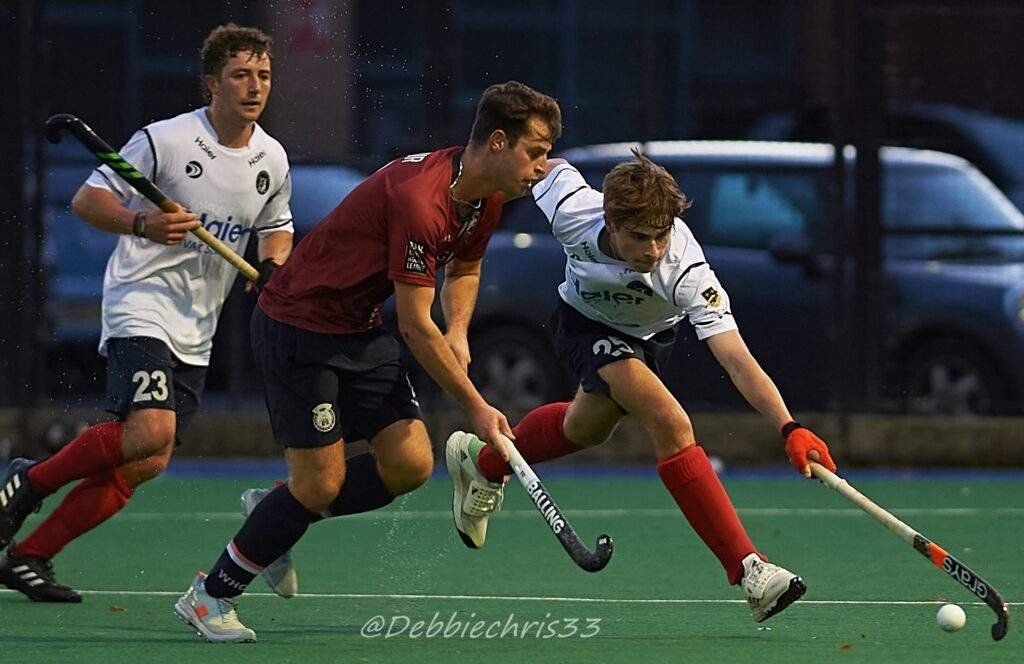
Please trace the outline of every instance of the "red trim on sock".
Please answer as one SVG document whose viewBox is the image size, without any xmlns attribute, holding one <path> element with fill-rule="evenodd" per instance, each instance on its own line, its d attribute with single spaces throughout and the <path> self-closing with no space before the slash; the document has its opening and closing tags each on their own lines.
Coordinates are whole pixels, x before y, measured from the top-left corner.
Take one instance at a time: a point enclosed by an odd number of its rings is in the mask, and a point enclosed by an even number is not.
<svg viewBox="0 0 1024 664">
<path fill-rule="evenodd" d="M 123 430 L 123 422 L 105 422 L 91 427 L 80 434 L 51 457 L 31 467 L 27 474 L 34 490 L 44 496 L 52 494 L 61 487 L 75 480 L 107 473 L 123 464 L 121 445 Z"/>
<path fill-rule="evenodd" d="M 123 508 L 133 494 L 133 490 L 128 484 L 118 468 L 83 479 L 64 499 L 52 513 L 24 540 L 14 547 L 14 556 L 32 556 L 51 559 L 72 541 L 107 520 Z"/>
<path fill-rule="evenodd" d="M 730 584 L 738 584 L 743 576 L 742 560 L 748 555 L 757 551 L 746 532 L 729 497 L 701 447 L 693 445 L 658 463 L 658 472 L 663 482 L 693 528 L 720 561 L 727 574 Z"/>
<path fill-rule="evenodd" d="M 563 422 L 570 403 L 565 401 L 543 405 L 529 412 L 513 430 L 516 447 L 528 463 L 533 464 L 561 457 L 579 451 L 580 447 L 565 437 L 563 430 Z M 511 467 L 491 445 L 487 445 L 481 451 L 477 461 L 478 468 L 485 477 L 492 481 L 500 481 L 507 475 L 513 473 Z"/>
</svg>

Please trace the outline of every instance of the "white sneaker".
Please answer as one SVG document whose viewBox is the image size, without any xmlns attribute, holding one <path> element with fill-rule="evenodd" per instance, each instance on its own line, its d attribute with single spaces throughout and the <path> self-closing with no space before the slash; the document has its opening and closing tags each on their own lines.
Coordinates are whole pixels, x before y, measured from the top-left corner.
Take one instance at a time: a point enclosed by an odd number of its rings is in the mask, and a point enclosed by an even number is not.
<svg viewBox="0 0 1024 664">
<path fill-rule="evenodd" d="M 246 627 L 238 620 L 235 609 L 237 601 L 227 598 L 215 598 L 207 594 L 204 587 L 205 573 L 198 572 L 187 592 L 177 600 L 174 606 L 175 613 L 182 621 L 196 629 L 198 636 L 209 642 L 223 643 L 242 642 L 256 642 L 256 637 L 254 631 Z"/>
<path fill-rule="evenodd" d="M 779 566 L 761 560 L 758 555 L 752 553 L 743 559 L 744 574 L 741 585 L 756 622 L 762 622 L 783 610 L 802 596 L 806 590 L 806 586 L 800 577 Z"/>
<path fill-rule="evenodd" d="M 500 508 L 503 498 L 504 482 L 491 482 L 481 474 L 469 450 L 469 442 L 476 439 L 474 435 L 457 430 L 449 438 L 446 444 L 446 461 L 447 469 L 453 483 L 453 515 L 457 531 L 467 547 L 478 549 L 485 545 L 488 518 L 490 514 Z"/>
<path fill-rule="evenodd" d="M 279 596 L 286 599 L 294 597 L 298 592 L 298 583 L 291 550 L 289 549 L 260 573 L 269 587 Z M 274 489 L 262 488 L 254 488 L 243 491 L 240 498 L 244 514 L 247 518 L 259 502 Z"/>
</svg>

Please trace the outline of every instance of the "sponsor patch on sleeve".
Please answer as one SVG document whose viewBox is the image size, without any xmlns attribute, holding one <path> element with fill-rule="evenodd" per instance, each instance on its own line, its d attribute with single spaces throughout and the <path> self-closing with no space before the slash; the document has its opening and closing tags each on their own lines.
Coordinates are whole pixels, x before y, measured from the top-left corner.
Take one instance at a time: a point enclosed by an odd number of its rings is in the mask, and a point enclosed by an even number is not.
<svg viewBox="0 0 1024 664">
<path fill-rule="evenodd" d="M 405 262 L 405 270 L 409 272 L 424 275 L 428 273 L 426 254 L 426 248 L 424 244 L 416 241 L 408 240 Z"/>
<path fill-rule="evenodd" d="M 705 299 L 709 307 L 716 308 L 721 305 L 721 295 L 714 287 L 710 287 L 701 292 L 701 296 Z"/>
</svg>

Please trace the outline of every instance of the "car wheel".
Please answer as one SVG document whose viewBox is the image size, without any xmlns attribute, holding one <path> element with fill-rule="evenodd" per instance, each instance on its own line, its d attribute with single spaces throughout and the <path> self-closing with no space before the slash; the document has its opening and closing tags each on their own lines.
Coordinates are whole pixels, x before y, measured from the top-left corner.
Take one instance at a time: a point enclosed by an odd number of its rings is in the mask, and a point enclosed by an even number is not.
<svg viewBox="0 0 1024 664">
<path fill-rule="evenodd" d="M 474 384 L 486 400 L 513 421 L 540 404 L 563 399 L 571 394 L 571 389 L 549 342 L 540 334 L 516 325 L 502 325 L 471 335 L 472 357 L 469 372 Z"/>
<path fill-rule="evenodd" d="M 992 362 L 980 351 L 956 340 L 944 340 L 928 344 L 913 354 L 906 366 L 904 395 L 907 412 L 916 414 L 939 415 L 984 415 L 996 412 L 1005 397 L 1005 384 L 994 368 Z"/>
</svg>

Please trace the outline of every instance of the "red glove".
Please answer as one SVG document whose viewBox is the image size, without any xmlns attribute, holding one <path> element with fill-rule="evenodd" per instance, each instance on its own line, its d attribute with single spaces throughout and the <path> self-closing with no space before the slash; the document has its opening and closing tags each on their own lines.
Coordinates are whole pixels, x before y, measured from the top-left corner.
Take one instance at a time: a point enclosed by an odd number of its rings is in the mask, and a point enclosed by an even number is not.
<svg viewBox="0 0 1024 664">
<path fill-rule="evenodd" d="M 834 473 L 837 468 L 831 457 L 827 446 L 824 441 L 804 426 L 795 421 L 791 421 L 782 427 L 781 432 L 785 440 L 785 450 L 790 461 L 796 470 L 808 478 L 812 477 L 808 461 L 808 452 L 817 452 L 817 460 L 812 456 L 810 460 L 817 462 Z"/>
</svg>

